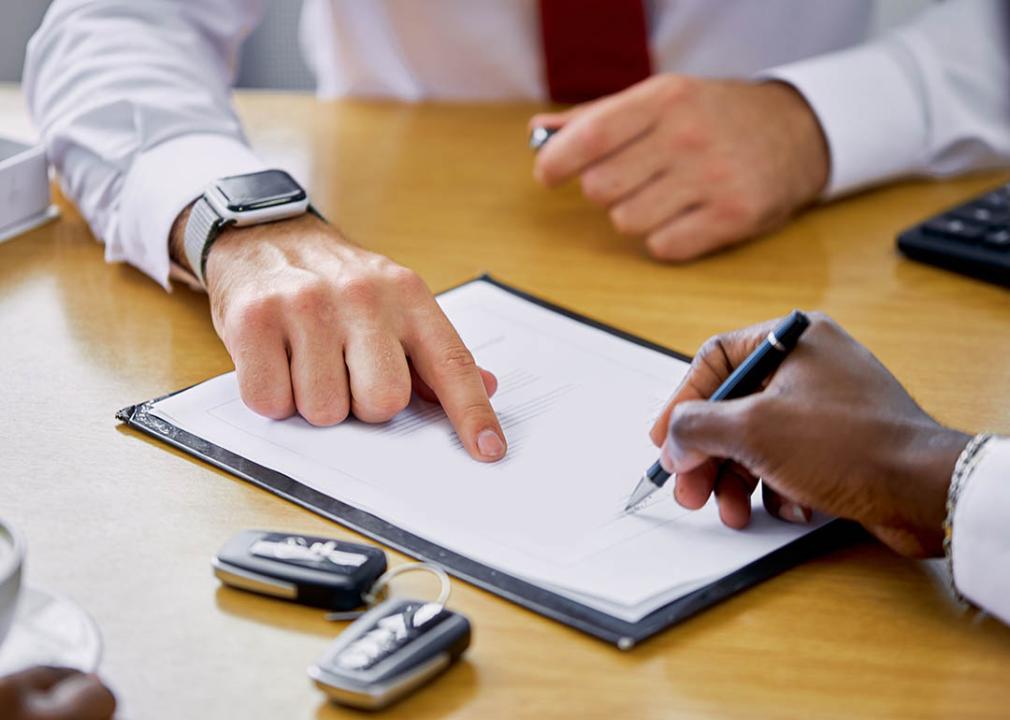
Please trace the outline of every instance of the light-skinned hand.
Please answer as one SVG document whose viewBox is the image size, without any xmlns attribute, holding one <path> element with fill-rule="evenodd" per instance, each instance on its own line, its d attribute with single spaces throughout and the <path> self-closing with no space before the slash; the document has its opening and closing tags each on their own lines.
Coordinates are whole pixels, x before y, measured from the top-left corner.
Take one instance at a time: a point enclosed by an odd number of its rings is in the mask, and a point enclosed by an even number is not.
<svg viewBox="0 0 1010 720">
<path fill-rule="evenodd" d="M 225 229 L 209 250 L 205 274 L 214 326 L 235 363 L 242 400 L 256 413 L 279 420 L 298 413 L 314 426 L 330 426 L 341 422 L 351 414 L 368 423 L 386 422 L 406 407 L 414 390 L 427 400 L 440 402 L 467 451 L 478 461 L 496 461 L 506 453 L 506 439 L 489 401 L 498 384 L 491 373 L 481 370 L 419 275 L 387 259 L 348 242 L 334 227 L 312 215 L 256 226 Z M 172 239 L 173 257 L 184 260 L 180 247 L 188 209 L 176 221 Z"/>
<path fill-rule="evenodd" d="M 830 155 L 817 118 L 802 96 L 790 86 L 779 82 L 755 83 L 664 74 L 649 78 L 617 94 L 560 112 L 533 116 L 529 125 L 562 128 L 536 156 L 534 176 L 549 188 L 578 177 L 585 197 L 608 210 L 613 226 L 623 234 L 644 237 L 647 250 L 659 260 L 685 261 L 774 229 L 802 207 L 812 202 L 827 184 Z"/>
<path fill-rule="evenodd" d="M 0 678 L 0 718 L 7 720 L 106 720 L 114 715 L 116 704 L 115 698 L 96 676 L 64 668 L 36 667 Z"/>
<path fill-rule="evenodd" d="M 713 403 L 705 401 L 740 363 L 761 343 L 778 320 L 712 338 L 698 351 L 689 371 L 650 433 L 653 441 L 662 448 L 661 461 L 666 469 L 676 473 L 674 496 L 683 507 L 697 510 L 714 494 L 724 524 L 741 529 L 750 521 L 752 493 L 762 479 L 765 507 L 773 514 L 789 522 L 808 522 L 811 509 L 857 521 L 890 547 L 905 555 L 920 556 L 941 554 L 946 496 L 956 459 L 970 438 L 965 434 L 942 426 L 925 413 L 874 356 L 825 315 L 813 313 L 810 327 L 761 392 L 739 399 Z"/>
</svg>

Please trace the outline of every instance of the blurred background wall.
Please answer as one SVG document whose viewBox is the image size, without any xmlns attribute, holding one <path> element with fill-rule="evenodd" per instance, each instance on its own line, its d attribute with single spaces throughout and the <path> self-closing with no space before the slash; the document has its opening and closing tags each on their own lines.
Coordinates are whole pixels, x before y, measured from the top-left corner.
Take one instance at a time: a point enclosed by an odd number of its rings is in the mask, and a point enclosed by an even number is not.
<svg viewBox="0 0 1010 720">
<path fill-rule="evenodd" d="M 265 20 L 244 45 L 238 83 L 241 87 L 292 89 L 311 89 L 314 83 L 310 73 L 302 62 L 297 41 L 297 31 L 301 0 L 268 0 Z M 0 82 L 17 82 L 21 77 L 25 44 L 39 24 L 49 4 L 49 0 L 3 0 L 0 12 Z M 875 26 L 879 29 L 890 27 L 927 4 L 930 0 L 878 0 Z"/>
<path fill-rule="evenodd" d="M 245 87 L 308 90 L 314 88 L 314 80 L 302 60 L 298 43 L 298 23 L 302 0 L 267 0 L 265 19 L 243 46 L 238 85 Z M 26 43 L 40 23 L 49 5 L 49 0 L 0 0 L 0 82 L 16 82 L 20 80 Z"/>
</svg>

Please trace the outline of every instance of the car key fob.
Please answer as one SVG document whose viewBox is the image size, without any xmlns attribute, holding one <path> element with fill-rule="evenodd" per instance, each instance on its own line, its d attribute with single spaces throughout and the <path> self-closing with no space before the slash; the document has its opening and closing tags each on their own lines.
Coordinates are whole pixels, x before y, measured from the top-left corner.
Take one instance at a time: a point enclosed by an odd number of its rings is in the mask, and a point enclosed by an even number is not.
<svg viewBox="0 0 1010 720">
<path fill-rule="evenodd" d="M 469 621 L 464 616 L 446 609 L 442 604 L 399 598 L 393 598 L 381 603 L 353 622 L 338 636 L 315 665 L 309 668 L 309 676 L 333 701 L 358 708 L 375 709 L 383 708 L 421 686 L 450 666 L 470 644 L 471 630 Z"/>
<path fill-rule="evenodd" d="M 356 608 L 363 604 L 363 598 L 387 568 L 385 552 L 376 547 L 321 537 L 266 531 L 246 530 L 231 538 L 212 561 L 215 575 L 224 583 L 230 586 L 315 607 L 341 611 Z"/>
</svg>

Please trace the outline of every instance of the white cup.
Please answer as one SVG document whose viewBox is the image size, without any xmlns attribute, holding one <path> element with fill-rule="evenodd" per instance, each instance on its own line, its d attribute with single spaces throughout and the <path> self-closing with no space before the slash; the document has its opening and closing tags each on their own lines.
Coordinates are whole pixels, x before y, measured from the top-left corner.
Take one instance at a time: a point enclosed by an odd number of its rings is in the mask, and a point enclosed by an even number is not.
<svg viewBox="0 0 1010 720">
<path fill-rule="evenodd" d="M 2 644 L 14 620 L 21 583 L 21 577 L 25 554 L 25 546 L 21 538 L 11 526 L 0 520 L 0 644 Z"/>
</svg>

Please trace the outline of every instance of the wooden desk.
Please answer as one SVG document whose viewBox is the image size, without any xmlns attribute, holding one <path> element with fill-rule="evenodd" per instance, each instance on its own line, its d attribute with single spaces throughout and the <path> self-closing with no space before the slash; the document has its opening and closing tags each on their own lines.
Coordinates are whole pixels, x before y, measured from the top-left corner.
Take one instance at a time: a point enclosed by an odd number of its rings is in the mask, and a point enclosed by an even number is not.
<svg viewBox="0 0 1010 720">
<path fill-rule="evenodd" d="M 116 426 L 116 409 L 232 369 L 208 319 L 205 297 L 180 289 L 170 296 L 129 266 L 107 266 L 81 218 L 65 202 L 63 220 L 0 246 L 0 337 L 4 337 L 0 512 L 28 534 L 30 583 L 71 595 L 94 613 L 108 643 L 103 672 L 116 688 L 130 718 L 332 718 L 346 713 L 326 705 L 303 671 L 337 631 L 320 613 L 220 588 L 210 574 L 209 557 L 230 534 L 247 527 L 353 535 L 291 504 Z M 301 96 L 245 95 L 238 102 L 253 141 L 268 158 L 287 161 L 310 182 L 319 206 L 352 237 L 420 271 L 435 290 L 488 270 L 522 288 L 690 353 L 710 334 L 802 307 L 826 309 L 873 349 L 941 420 L 966 428 L 1010 432 L 1010 293 L 907 261 L 895 254 L 894 231 L 1007 177 L 993 174 L 947 183 L 909 183 L 816 209 L 773 236 L 692 265 L 664 267 L 647 259 L 638 243 L 615 235 L 603 214 L 584 203 L 575 188 L 547 193 L 532 182 L 524 123 L 534 107 L 410 107 L 376 104 L 322 104 Z M 938 565 L 906 561 L 870 543 L 809 562 L 625 654 L 460 582 L 454 603 L 476 623 L 475 643 L 462 666 L 388 714 L 405 718 L 1005 717 L 1010 707 L 1010 630 L 991 619 L 974 617 L 955 606 Z M 9 90 L 0 107 L 19 101 Z"/>
</svg>

